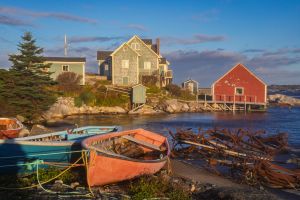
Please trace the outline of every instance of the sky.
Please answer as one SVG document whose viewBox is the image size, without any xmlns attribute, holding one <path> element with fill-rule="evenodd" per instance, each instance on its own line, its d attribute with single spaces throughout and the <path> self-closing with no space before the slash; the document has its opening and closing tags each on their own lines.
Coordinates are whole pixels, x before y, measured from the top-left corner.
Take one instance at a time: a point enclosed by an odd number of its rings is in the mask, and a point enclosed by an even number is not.
<svg viewBox="0 0 300 200">
<path fill-rule="evenodd" d="M 108 1 L 88 0 L 84 1 L 74 0 L 61 0 L 57 1 L 47 0 L 13 0 L 0 0 L 0 68 L 8 68 L 12 65 L 8 60 L 8 55 L 17 53 L 17 45 L 20 41 L 21 36 L 27 31 L 31 31 L 39 47 L 44 47 L 44 56 L 64 56 L 64 35 L 67 35 L 69 45 L 68 50 L 68 56 L 78 56 L 87 58 L 87 72 L 97 72 L 96 50 L 113 50 L 134 35 L 152 39 L 160 38 L 161 48 L 161 53 L 171 63 L 170 67 L 173 71 L 175 83 L 180 83 L 189 78 L 199 81 L 200 87 L 208 87 L 223 74 L 239 62 L 244 64 L 268 84 L 300 84 L 300 0 L 184 0 L 180 1 L 172 0 L 122 0 Z"/>
</svg>

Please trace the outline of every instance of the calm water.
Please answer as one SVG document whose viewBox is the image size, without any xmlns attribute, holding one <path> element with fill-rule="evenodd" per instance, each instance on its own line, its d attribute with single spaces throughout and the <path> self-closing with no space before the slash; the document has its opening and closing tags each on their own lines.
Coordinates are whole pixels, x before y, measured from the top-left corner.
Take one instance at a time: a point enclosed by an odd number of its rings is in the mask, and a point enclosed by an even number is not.
<svg viewBox="0 0 300 200">
<path fill-rule="evenodd" d="M 167 129 L 184 128 L 192 128 L 196 130 L 200 127 L 206 129 L 215 127 L 237 128 L 246 128 L 252 130 L 258 130 L 263 129 L 270 133 L 285 132 L 289 133 L 289 141 L 290 145 L 296 148 L 300 148 L 300 107 L 295 107 L 291 109 L 284 107 L 275 107 L 267 109 L 269 110 L 264 113 L 190 113 L 149 116 L 133 116 L 123 115 L 115 116 L 91 115 L 73 116 L 65 119 L 66 122 L 71 123 L 75 123 L 80 126 L 91 125 L 120 125 L 124 129 L 143 128 L 165 134 L 167 134 Z"/>
</svg>

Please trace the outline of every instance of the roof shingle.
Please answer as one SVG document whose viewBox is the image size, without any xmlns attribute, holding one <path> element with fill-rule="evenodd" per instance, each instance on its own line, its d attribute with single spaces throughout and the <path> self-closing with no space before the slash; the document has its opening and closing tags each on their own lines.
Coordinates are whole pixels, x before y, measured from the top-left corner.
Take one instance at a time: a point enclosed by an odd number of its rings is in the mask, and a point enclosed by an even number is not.
<svg viewBox="0 0 300 200">
<path fill-rule="evenodd" d="M 97 51 L 97 60 L 106 60 L 113 52 L 114 51 Z"/>
<path fill-rule="evenodd" d="M 68 62 L 86 62 L 86 58 L 84 57 L 44 57 L 45 61 L 53 61 Z"/>
</svg>

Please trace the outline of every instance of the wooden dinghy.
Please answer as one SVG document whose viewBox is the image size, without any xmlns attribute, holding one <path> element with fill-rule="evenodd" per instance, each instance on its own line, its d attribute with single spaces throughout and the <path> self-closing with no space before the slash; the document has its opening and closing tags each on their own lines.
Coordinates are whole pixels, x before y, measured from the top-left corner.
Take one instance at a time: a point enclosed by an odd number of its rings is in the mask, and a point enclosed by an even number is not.
<svg viewBox="0 0 300 200">
<path fill-rule="evenodd" d="M 0 118 L 0 139 L 7 139 L 14 138 L 18 137 L 19 132 L 23 129 L 23 124 L 18 120 L 14 118 Z"/>
<path fill-rule="evenodd" d="M 91 186 L 104 185 L 130 179 L 145 174 L 153 174 L 157 172 L 166 164 L 170 151 L 167 138 L 155 133 L 141 129 L 135 129 L 137 130 L 132 130 L 103 135 L 94 136 L 86 139 L 82 142 L 82 146 L 89 151 L 88 166 L 87 170 L 88 184 Z"/>
<path fill-rule="evenodd" d="M 86 126 L 69 130 L 56 132 L 45 134 L 5 140 L 0 140 L 0 173 L 6 173 L 11 172 L 16 173 L 31 173 L 35 171 L 35 166 L 30 166 L 30 163 L 37 161 L 52 163 L 68 164 L 73 162 L 80 158 L 82 149 L 81 144 L 82 140 L 86 138 L 91 136 L 115 132 L 120 130 L 120 127 L 116 126 Z M 46 165 L 40 167 L 47 167 Z"/>
</svg>

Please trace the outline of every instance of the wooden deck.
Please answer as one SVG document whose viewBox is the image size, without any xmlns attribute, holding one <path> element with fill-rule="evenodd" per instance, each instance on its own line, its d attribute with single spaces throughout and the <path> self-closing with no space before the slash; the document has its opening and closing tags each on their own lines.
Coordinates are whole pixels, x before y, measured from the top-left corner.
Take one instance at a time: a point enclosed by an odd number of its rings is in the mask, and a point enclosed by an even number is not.
<svg viewBox="0 0 300 200">
<path fill-rule="evenodd" d="M 203 100 L 193 101 L 187 101 L 179 100 L 180 102 L 189 103 L 197 103 L 200 109 L 201 109 L 204 111 L 233 111 L 231 112 L 240 111 L 246 111 L 244 112 L 251 111 L 265 111 L 266 109 L 266 103 L 250 102 L 243 101 L 245 102 L 237 101 L 238 102 L 227 101 L 213 101 L 211 100 L 207 101 Z"/>
</svg>

